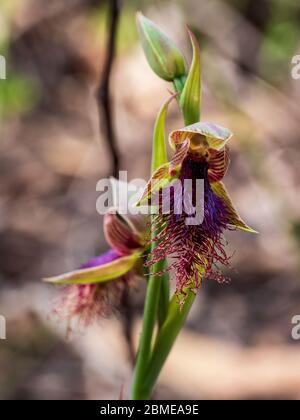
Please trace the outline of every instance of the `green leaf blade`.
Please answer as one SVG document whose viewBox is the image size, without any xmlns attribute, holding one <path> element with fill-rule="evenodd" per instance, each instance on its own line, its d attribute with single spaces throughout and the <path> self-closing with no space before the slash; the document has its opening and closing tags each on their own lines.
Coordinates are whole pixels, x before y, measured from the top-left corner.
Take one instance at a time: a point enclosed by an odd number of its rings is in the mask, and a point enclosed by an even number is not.
<svg viewBox="0 0 300 420">
<path fill-rule="evenodd" d="M 200 120 L 201 94 L 201 68 L 200 51 L 197 39 L 193 33 L 189 30 L 189 34 L 191 41 L 193 49 L 193 57 L 191 67 L 186 81 L 180 98 L 180 104 L 186 125 L 194 124 Z"/>
<path fill-rule="evenodd" d="M 169 105 L 173 99 L 177 95 L 172 95 L 163 105 L 160 110 L 156 120 L 153 135 L 152 161 L 151 168 L 151 173 L 153 173 L 161 166 L 167 163 L 168 161 L 165 132 L 166 121 L 166 117 Z"/>
</svg>

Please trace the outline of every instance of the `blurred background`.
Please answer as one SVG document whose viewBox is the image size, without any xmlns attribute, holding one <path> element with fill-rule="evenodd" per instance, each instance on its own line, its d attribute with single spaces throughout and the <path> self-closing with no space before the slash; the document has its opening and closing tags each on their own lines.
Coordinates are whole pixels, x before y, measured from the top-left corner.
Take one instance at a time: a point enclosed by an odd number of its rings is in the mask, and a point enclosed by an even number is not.
<svg viewBox="0 0 300 420">
<path fill-rule="evenodd" d="M 300 399 L 300 342 L 291 339 L 292 317 L 300 313 L 300 209 L 299 204 L 300 178 L 300 81 L 292 78 L 292 57 L 300 52 L 300 5 L 298 0 L 178 0 L 174 1 L 110 0 L 2 0 L 0 8 L 0 53 L 7 59 L 7 80 L 0 80 L 0 312 L 7 320 L 7 340 L 0 341 L 0 399 L 118 399 L 122 388 L 128 397 L 132 369 L 130 346 L 136 345 L 139 332 L 144 292 L 143 283 L 132 291 L 126 305 L 114 318 L 105 320 L 67 339 L 65 325 L 53 317 L 53 307 L 61 291 L 41 282 L 41 278 L 73 269 L 90 257 L 107 249 L 102 232 L 102 221 L 96 210 L 96 182 L 120 170 L 127 170 L 129 179 L 149 177 L 153 121 L 170 86 L 156 77 L 149 69 L 138 41 L 135 25 L 135 10 L 141 10 L 164 29 L 180 46 L 190 63 L 191 52 L 185 28 L 187 23 L 198 36 L 202 52 L 204 91 L 202 118 L 229 127 L 235 134 L 231 144 L 232 165 L 225 182 L 243 218 L 261 234 L 256 235 L 234 232 L 227 235 L 235 269 L 230 275 L 232 282 L 227 285 L 205 281 L 184 329 L 162 373 L 155 395 L 156 399 Z M 183 126 L 175 103 L 169 113 L 168 130 Z"/>
</svg>

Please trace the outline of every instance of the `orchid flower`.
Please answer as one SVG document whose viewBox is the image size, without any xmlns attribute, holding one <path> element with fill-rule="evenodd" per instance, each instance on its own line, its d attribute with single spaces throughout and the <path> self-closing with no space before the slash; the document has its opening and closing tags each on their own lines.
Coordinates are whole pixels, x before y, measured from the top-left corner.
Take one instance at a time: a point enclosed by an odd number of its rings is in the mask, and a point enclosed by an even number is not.
<svg viewBox="0 0 300 420">
<path fill-rule="evenodd" d="M 152 251 L 149 264 L 153 264 L 168 257 L 174 257 L 175 261 L 168 269 L 176 269 L 177 294 L 184 297 L 186 288 L 193 290 L 198 289 L 204 277 L 212 277 L 220 281 L 224 280 L 224 276 L 214 268 L 219 263 L 229 266 L 229 258 L 226 253 L 223 234 L 226 229 L 239 229 L 249 232 L 255 232 L 241 218 L 235 208 L 222 182 L 229 165 L 229 155 L 227 143 L 233 134 L 227 129 L 212 123 L 201 122 L 173 131 L 169 137 L 170 144 L 175 152 L 171 161 L 161 166 L 155 171 L 147 185 L 141 198 L 139 204 L 154 197 L 156 193 L 160 192 L 168 187 L 176 180 L 181 180 L 182 190 L 170 196 L 170 211 L 167 215 L 159 212 L 155 221 L 158 233 L 155 239 L 157 245 Z M 186 219 L 192 215 L 183 206 L 183 201 L 193 203 L 196 196 L 197 180 L 204 179 L 204 216 L 201 224 L 189 225 Z M 190 180 L 192 184 L 192 190 L 185 187 L 185 180 Z M 180 215 L 176 214 L 175 209 L 179 207 L 183 209 Z"/>
<path fill-rule="evenodd" d="M 54 277 L 43 279 L 47 282 L 57 285 L 64 285 L 64 291 L 62 300 L 57 310 L 61 315 L 65 315 L 69 323 L 76 317 L 80 323 L 88 324 L 96 318 L 110 315 L 120 303 L 124 289 L 127 285 L 131 285 L 139 271 L 141 256 L 144 251 L 144 232 L 145 228 L 144 219 L 141 215 L 130 215 L 126 216 L 120 215 L 116 209 L 112 208 L 104 215 L 104 232 L 106 240 L 111 248 L 106 252 L 98 256 L 93 258 L 81 265 L 79 269 Z"/>
<path fill-rule="evenodd" d="M 157 119 L 154 131 L 153 154 L 154 159 L 158 156 L 158 148 L 154 147 L 160 143 L 164 158 L 155 160 L 156 165 L 152 165 L 152 175 L 137 205 L 148 205 L 156 211 L 151 214 L 151 248 L 146 265 L 150 266 L 151 276 L 148 284 L 141 337 L 132 388 L 132 399 L 146 399 L 150 397 L 158 377 L 191 308 L 195 298 L 195 293 L 205 277 L 211 277 L 224 282 L 224 277 L 215 266 L 221 264 L 228 266 L 230 259 L 226 253 L 224 234 L 226 230 L 239 229 L 249 232 L 254 232 L 239 215 L 222 181 L 229 167 L 229 155 L 227 143 L 233 135 L 229 130 L 216 124 L 204 122 L 200 122 L 202 91 L 200 49 L 195 35 L 188 29 L 193 52 L 193 57 L 187 74 L 173 72 L 172 77 L 168 78 L 160 71 L 167 60 L 168 64 L 174 68 L 181 62 L 178 51 L 170 47 L 165 54 L 166 35 L 159 30 L 155 32 L 155 26 L 149 26 L 142 16 L 138 14 L 139 28 L 142 44 L 148 63 L 159 77 L 172 82 L 186 127 L 172 132 L 168 138 L 174 153 L 170 161 L 166 158 L 165 141 L 165 117 L 168 101 Z M 167 307 L 167 312 L 164 322 L 160 324 L 156 335 L 154 327 L 154 312 L 162 296 L 156 291 L 165 284 L 159 282 L 159 276 L 174 269 L 176 276 L 176 290 Z M 200 200 L 203 216 L 198 223 L 188 223 L 196 208 Z M 198 201 L 198 180 L 202 181 L 202 195 Z M 168 195 L 168 208 L 165 212 L 164 201 Z M 191 182 L 187 188 L 185 181 Z M 181 188 L 177 189 L 179 183 Z"/>
</svg>

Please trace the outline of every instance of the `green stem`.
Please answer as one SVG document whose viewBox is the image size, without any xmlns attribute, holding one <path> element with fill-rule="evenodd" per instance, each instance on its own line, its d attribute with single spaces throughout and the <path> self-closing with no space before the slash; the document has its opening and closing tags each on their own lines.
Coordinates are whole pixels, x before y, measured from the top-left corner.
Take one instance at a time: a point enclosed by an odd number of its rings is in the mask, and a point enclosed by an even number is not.
<svg viewBox="0 0 300 420">
<path fill-rule="evenodd" d="M 180 307 L 177 300 L 177 296 L 174 296 L 170 304 L 168 316 L 157 337 L 152 356 L 146 376 L 140 388 L 139 392 L 142 399 L 148 399 L 151 397 L 154 386 L 158 378 L 162 368 L 172 348 L 177 337 L 183 326 L 189 312 L 195 299 L 195 294 L 189 291 L 182 309 Z"/>
<path fill-rule="evenodd" d="M 185 84 L 186 80 L 186 76 L 182 76 L 182 77 L 174 79 L 173 81 L 173 85 L 176 92 L 180 94 L 181 94 Z"/>
<path fill-rule="evenodd" d="M 158 317 L 159 329 L 163 325 L 166 319 L 168 313 L 170 296 L 170 280 L 169 275 L 170 274 L 166 273 L 161 276 L 160 280 L 161 284 L 161 288 L 159 297 L 158 312 Z M 167 267 L 167 260 L 162 260 L 161 263 L 160 271 L 165 271 Z"/>
<path fill-rule="evenodd" d="M 136 400 L 143 399 L 141 392 L 142 387 L 151 356 L 152 337 L 156 319 L 158 307 L 159 297 L 161 290 L 160 284 L 161 278 L 155 275 L 161 269 L 160 262 L 151 266 L 151 273 L 147 288 L 144 310 L 143 322 L 138 353 L 134 372 L 132 390 L 132 400 Z M 151 248 L 156 245 L 154 243 Z"/>
<path fill-rule="evenodd" d="M 131 398 L 135 400 L 148 399 L 151 395 L 151 391 L 162 367 L 183 324 L 189 310 L 188 298 L 182 311 L 178 313 L 179 307 L 174 298 L 170 305 L 169 302 L 169 275 L 160 276 L 155 274 L 165 270 L 167 262 L 162 260 L 152 267 L 147 289 L 144 311 L 142 330 L 136 364 L 134 373 Z M 167 160 L 166 148 L 164 138 L 164 124 L 160 125 L 164 121 L 167 109 L 167 104 L 165 104 L 160 113 L 155 125 L 153 143 L 152 168 L 152 173 L 162 164 Z M 161 353 L 162 357 L 157 358 L 157 350 L 153 355 L 154 359 L 152 359 L 152 342 L 154 329 L 156 318 L 158 318 L 159 324 L 159 330 L 155 348 L 159 350 L 162 346 Z M 173 84 L 176 92 L 181 93 L 187 77 L 183 77 L 174 80 Z M 146 376 L 149 371 L 149 386 L 145 385 Z M 151 235 L 153 240 L 157 235 L 154 230 Z M 153 360 L 157 370 L 152 371 Z M 153 248 L 157 245 L 153 242 L 151 248 Z M 167 330 L 171 328 L 170 332 Z"/>
</svg>

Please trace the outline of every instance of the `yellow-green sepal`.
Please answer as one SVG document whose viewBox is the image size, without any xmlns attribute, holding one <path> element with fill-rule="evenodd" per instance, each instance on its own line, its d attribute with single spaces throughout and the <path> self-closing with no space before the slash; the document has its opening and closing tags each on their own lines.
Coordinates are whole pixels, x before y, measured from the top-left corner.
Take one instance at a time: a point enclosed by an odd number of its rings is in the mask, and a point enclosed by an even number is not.
<svg viewBox="0 0 300 420">
<path fill-rule="evenodd" d="M 168 158 L 167 153 L 165 132 L 166 120 L 167 113 L 169 105 L 173 99 L 176 95 L 176 94 L 168 98 L 162 106 L 158 114 L 155 124 L 153 135 L 152 160 L 151 169 L 151 173 L 153 173 L 161 166 L 168 162 Z"/>
<path fill-rule="evenodd" d="M 161 190 L 165 188 L 178 178 L 180 167 L 173 169 L 171 161 L 167 163 L 158 168 L 153 174 L 151 178 L 148 182 L 140 198 L 136 204 L 137 207 L 144 205 L 148 205 L 152 197 Z M 157 208 L 154 204 L 153 209 Z"/>
<path fill-rule="evenodd" d="M 213 191 L 218 197 L 222 199 L 223 202 L 226 206 L 226 208 L 228 216 L 228 223 L 232 226 L 244 231 L 252 233 L 259 233 L 253 229 L 245 223 L 238 213 L 234 206 L 232 201 L 223 183 L 221 182 L 215 182 L 210 184 Z"/>
<path fill-rule="evenodd" d="M 214 123 L 208 122 L 197 122 L 181 129 L 177 129 L 170 133 L 169 138 L 169 143 L 171 147 L 175 150 L 177 145 L 182 143 L 187 140 L 191 140 L 195 137 L 202 137 L 206 140 L 209 147 L 216 150 L 220 150 L 224 148 L 229 140 L 230 140 L 233 134 L 230 130 L 220 125 Z"/>
<path fill-rule="evenodd" d="M 124 275 L 132 269 L 137 262 L 142 253 L 137 251 L 127 256 L 121 256 L 117 259 L 109 263 L 94 267 L 90 268 L 80 269 L 57 276 L 43 279 L 43 281 L 57 285 L 79 284 L 91 284 L 102 283 L 110 281 L 118 278 Z"/>
</svg>

